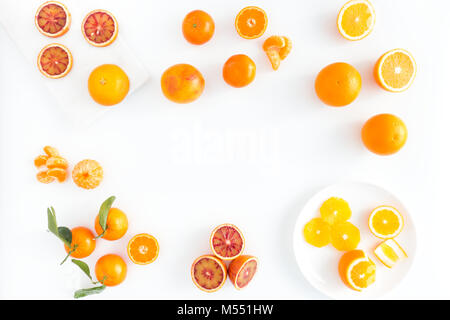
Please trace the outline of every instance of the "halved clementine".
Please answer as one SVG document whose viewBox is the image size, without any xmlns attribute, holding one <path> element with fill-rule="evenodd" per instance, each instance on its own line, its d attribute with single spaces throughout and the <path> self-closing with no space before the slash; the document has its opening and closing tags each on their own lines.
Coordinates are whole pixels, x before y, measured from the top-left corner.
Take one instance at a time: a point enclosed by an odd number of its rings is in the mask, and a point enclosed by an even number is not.
<svg viewBox="0 0 450 320">
<path fill-rule="evenodd" d="M 403 49 L 395 49 L 387 52 L 380 57 L 374 67 L 374 76 L 377 83 L 384 89 L 391 92 L 401 92 L 407 90 L 415 79 L 417 67 L 416 63 L 411 53 Z"/>
<path fill-rule="evenodd" d="M 341 35 L 348 40 L 359 40 L 364 38 L 372 32 L 375 22 L 375 11 L 371 3 L 366 0 L 351 0 L 342 7 L 337 18 L 337 23 L 338 29 Z"/>
<path fill-rule="evenodd" d="M 224 260 L 231 260 L 237 257 L 242 254 L 245 245 L 245 241 L 243 236 L 241 232 L 235 225 L 231 224 L 223 224 L 216 227 L 212 232 L 210 238 L 210 245 L 213 252 L 216 256 Z"/>
<path fill-rule="evenodd" d="M 73 62 L 73 58 L 71 53 L 68 48 L 61 44 L 54 43 L 46 46 L 41 50 L 38 56 L 37 61 L 38 67 L 41 73 L 47 77 L 55 79 L 64 77 L 69 73 L 72 67 Z"/>
<path fill-rule="evenodd" d="M 265 40 L 263 45 L 263 49 L 268 57 L 273 69 L 278 70 L 281 60 L 284 60 L 290 52 L 292 48 L 292 41 L 288 38 L 284 36 L 272 36 Z"/>
<path fill-rule="evenodd" d="M 191 276 L 194 283 L 201 290 L 209 293 L 218 291 L 224 284 L 226 280 L 227 276 L 227 270 L 226 266 L 224 262 L 218 258 L 212 255 L 202 255 L 195 260 L 192 265 L 191 270 Z"/>
<path fill-rule="evenodd" d="M 116 18 L 109 12 L 105 10 L 98 9 L 94 10 L 87 14 L 82 23 L 82 32 L 84 37 L 88 43 L 94 46 L 99 47 L 104 47 L 109 45 L 114 42 L 118 34 L 118 24 Z"/>
<path fill-rule="evenodd" d="M 63 35 L 69 30 L 71 22 L 71 16 L 66 6 L 59 2 L 55 1 L 49 1 L 42 4 L 37 10 L 35 17 L 35 24 L 40 33 L 46 36 L 51 37 L 58 37 Z"/>
<path fill-rule="evenodd" d="M 151 235 L 144 233 L 134 236 L 128 243 L 127 249 L 128 255 L 132 262 L 136 264 L 142 265 L 146 265 L 151 263 L 155 261 L 159 254 L 159 245 L 157 239 Z"/>
<path fill-rule="evenodd" d="M 254 6 L 251 6 L 243 8 L 236 17 L 235 22 L 235 26 L 236 30 L 240 36 L 246 39 L 254 39 L 262 36 L 267 28 L 268 20 L 267 16 L 264 10 L 258 7 Z"/>
</svg>

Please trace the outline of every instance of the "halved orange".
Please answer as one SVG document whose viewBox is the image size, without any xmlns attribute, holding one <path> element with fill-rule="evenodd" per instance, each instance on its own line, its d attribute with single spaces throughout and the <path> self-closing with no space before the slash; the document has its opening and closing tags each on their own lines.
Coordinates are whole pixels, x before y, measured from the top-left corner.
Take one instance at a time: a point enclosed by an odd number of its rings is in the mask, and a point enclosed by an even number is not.
<svg viewBox="0 0 450 320">
<path fill-rule="evenodd" d="M 242 9 L 237 15 L 235 21 L 235 26 L 236 30 L 240 36 L 246 39 L 254 39 L 262 36 L 267 28 L 268 20 L 267 16 L 264 10 L 258 7 L 254 6 L 250 6 Z"/>
<path fill-rule="evenodd" d="M 94 46 L 99 47 L 104 47 L 109 45 L 114 42 L 118 34 L 119 29 L 117 20 L 111 13 L 105 10 L 98 9 L 94 10 L 87 14 L 82 23 L 82 32 L 84 37 L 88 43 Z"/>
<path fill-rule="evenodd" d="M 127 249 L 128 255 L 131 261 L 136 264 L 142 265 L 146 265 L 151 263 L 155 261 L 159 254 L 159 245 L 157 239 L 151 235 L 144 233 L 140 233 L 142 234 L 135 235 L 128 243 Z"/>
<path fill-rule="evenodd" d="M 379 238 L 384 239 L 388 239 L 396 237 L 402 231 L 404 224 L 404 220 L 400 212 L 396 208 L 389 206 L 379 206 L 372 211 L 369 217 L 369 228 L 373 235 Z"/>
<path fill-rule="evenodd" d="M 245 241 L 242 232 L 233 224 L 226 223 L 218 226 L 212 231 L 210 238 L 210 246 L 214 254 L 219 258 L 225 260 L 231 260 L 237 257 L 242 254 L 245 246 Z"/>
<path fill-rule="evenodd" d="M 241 255 L 230 263 L 228 267 L 228 274 L 231 281 L 236 289 L 240 290 L 247 286 L 253 278 L 257 270 L 258 264 L 258 260 L 256 257 L 248 255 Z"/>
<path fill-rule="evenodd" d="M 347 221 L 339 223 L 332 226 L 331 233 L 331 243 L 337 250 L 342 251 L 347 251 L 356 249 L 360 241 L 360 232 L 358 228 L 351 223 Z"/>
<path fill-rule="evenodd" d="M 55 79 L 64 77 L 69 73 L 72 67 L 73 62 L 73 58 L 71 53 L 68 48 L 61 44 L 54 43 L 46 46 L 41 50 L 38 56 L 37 61 L 38 67 L 41 73 L 47 77 Z"/>
<path fill-rule="evenodd" d="M 272 36 L 265 40 L 263 45 L 263 49 L 267 55 L 271 63 L 274 70 L 278 70 L 281 60 L 284 60 L 290 52 L 292 48 L 292 41 L 288 38 L 284 36 Z"/>
<path fill-rule="evenodd" d="M 203 291 L 210 293 L 218 291 L 224 284 L 226 280 L 227 276 L 227 270 L 226 266 L 224 262 L 218 258 L 212 255 L 202 255 L 195 260 L 192 265 L 191 270 L 191 276 L 194 283 L 197 287 Z"/>
<path fill-rule="evenodd" d="M 350 288 L 357 291 L 361 291 L 369 286 L 375 282 L 376 276 L 376 266 L 368 257 L 362 250 L 353 250 L 343 254 L 339 262 L 338 269 L 341 280 Z"/>
<path fill-rule="evenodd" d="M 35 24 L 40 33 L 46 36 L 55 38 L 63 35 L 69 30 L 71 22 L 71 16 L 66 6 L 59 2 L 55 1 L 49 1 L 42 4 L 37 10 L 35 17 Z"/>
<path fill-rule="evenodd" d="M 391 92 L 401 92 L 407 90 L 415 79 L 417 66 L 413 56 L 407 51 L 403 49 L 395 49 L 387 52 L 380 57 L 376 63 L 374 69 L 374 76 L 377 83 L 384 89 Z"/>
<path fill-rule="evenodd" d="M 339 12 L 337 19 L 337 26 L 340 33 L 346 39 L 354 41 L 365 38 L 373 30 L 375 22 L 375 11 L 373 6 L 368 0 L 351 0 L 344 5 Z"/>
</svg>

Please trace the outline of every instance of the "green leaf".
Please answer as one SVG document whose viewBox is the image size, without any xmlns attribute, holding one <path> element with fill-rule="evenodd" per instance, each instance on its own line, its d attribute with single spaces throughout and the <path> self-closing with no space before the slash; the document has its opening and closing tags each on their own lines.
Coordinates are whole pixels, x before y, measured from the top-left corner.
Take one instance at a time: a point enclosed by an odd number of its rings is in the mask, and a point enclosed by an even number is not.
<svg viewBox="0 0 450 320">
<path fill-rule="evenodd" d="M 107 220 L 109 211 L 115 199 L 115 196 L 111 196 L 103 202 L 100 208 L 99 215 L 99 223 L 103 230 L 104 231 L 106 231 L 107 225 Z"/>
<path fill-rule="evenodd" d="M 71 230 L 66 227 L 59 227 L 57 228 L 59 236 L 58 237 L 69 247 L 71 247 L 72 239 L 72 234 Z"/>
<path fill-rule="evenodd" d="M 53 207 L 49 207 L 51 208 L 47 208 L 48 222 L 48 230 L 58 237 L 59 237 L 56 218 L 55 211 Z"/>
<path fill-rule="evenodd" d="M 105 290 L 106 286 L 104 285 L 101 286 L 93 287 L 92 288 L 84 289 L 77 290 L 74 294 L 74 298 L 76 299 L 85 297 L 89 295 L 98 294 Z"/>
<path fill-rule="evenodd" d="M 90 269 L 88 265 L 84 262 L 80 260 L 74 259 L 70 260 L 81 269 L 89 278 L 92 282 L 92 278 L 90 273 Z"/>
</svg>

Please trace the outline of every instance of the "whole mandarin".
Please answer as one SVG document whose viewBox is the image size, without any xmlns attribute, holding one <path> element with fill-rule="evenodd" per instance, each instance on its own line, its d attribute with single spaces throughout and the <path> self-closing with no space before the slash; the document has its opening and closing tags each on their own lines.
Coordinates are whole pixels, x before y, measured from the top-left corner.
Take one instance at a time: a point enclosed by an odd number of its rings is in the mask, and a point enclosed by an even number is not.
<svg viewBox="0 0 450 320">
<path fill-rule="evenodd" d="M 200 97 L 205 87 L 205 81 L 201 73 L 194 67 L 188 64 L 178 64 L 168 68 L 163 74 L 161 78 L 161 87 L 164 95 L 170 100 L 177 103 L 189 103 L 194 101 Z"/>
<path fill-rule="evenodd" d="M 99 222 L 99 215 L 97 215 L 95 222 L 95 228 L 97 235 L 103 234 L 102 238 L 106 240 L 117 240 L 123 237 L 126 233 L 128 229 L 128 220 L 126 214 L 118 208 L 111 208 L 108 213 L 106 224 L 106 231 L 103 230 Z"/>
<path fill-rule="evenodd" d="M 252 59 L 246 55 L 242 54 L 238 54 L 230 57 L 225 63 L 223 67 L 223 77 L 226 83 L 227 83 L 231 86 L 238 88 L 244 87 L 250 84 L 254 80 L 256 73 L 256 66 Z"/>
</svg>

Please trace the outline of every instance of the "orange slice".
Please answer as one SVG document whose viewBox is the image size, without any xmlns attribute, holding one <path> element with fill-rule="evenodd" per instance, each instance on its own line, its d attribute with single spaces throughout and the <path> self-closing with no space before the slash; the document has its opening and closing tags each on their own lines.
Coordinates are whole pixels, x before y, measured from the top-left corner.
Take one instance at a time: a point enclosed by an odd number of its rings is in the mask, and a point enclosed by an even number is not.
<svg viewBox="0 0 450 320">
<path fill-rule="evenodd" d="M 236 30 L 240 36 L 246 39 L 254 39 L 262 36 L 267 28 L 268 20 L 267 16 L 264 10 L 258 7 L 254 6 L 251 6 L 243 8 L 236 17 L 235 22 L 235 26 Z"/>
<path fill-rule="evenodd" d="M 47 77 L 55 79 L 64 77 L 69 73 L 72 67 L 73 61 L 72 55 L 68 48 L 60 44 L 54 43 L 46 46 L 41 50 L 38 56 L 37 61 L 38 67 L 41 73 Z"/>
<path fill-rule="evenodd" d="M 226 260 L 231 260 L 241 255 L 244 249 L 245 245 L 245 241 L 242 233 L 235 225 L 231 224 L 223 224 L 216 227 L 212 232 L 210 238 L 210 246 L 214 254 L 221 259 Z"/>
<path fill-rule="evenodd" d="M 132 262 L 136 264 L 142 265 L 146 265 L 154 262 L 157 258 L 159 254 L 159 246 L 158 242 L 154 236 L 144 233 L 143 233 L 134 236 L 128 243 L 127 249 L 128 255 Z"/>
<path fill-rule="evenodd" d="M 97 9 L 87 14 L 82 23 L 82 32 L 84 37 L 88 43 L 94 46 L 99 47 L 104 47 L 109 45 L 114 42 L 118 34 L 118 24 L 116 19 L 109 11 Z"/>
<path fill-rule="evenodd" d="M 218 258 L 212 255 L 204 255 L 197 258 L 193 263 L 191 269 L 191 276 L 194 283 L 201 290 L 209 293 L 218 291 L 224 284 L 226 280 L 227 276 L 227 270 L 226 266 L 224 262 Z"/>
<path fill-rule="evenodd" d="M 46 164 L 48 157 L 47 155 L 40 155 L 34 159 L 34 163 L 37 168 L 41 167 L 42 166 L 46 165 Z"/>
<path fill-rule="evenodd" d="M 369 35 L 374 28 L 375 20 L 375 12 L 374 8 L 370 2 L 366 0 L 351 0 L 342 7 L 337 18 L 337 26 L 340 33 L 346 39 L 354 41 L 362 39 Z"/>
<path fill-rule="evenodd" d="M 268 57 L 271 63 L 274 70 L 278 69 L 282 59 L 283 61 L 290 52 L 292 48 L 292 43 L 290 39 L 284 36 L 272 36 L 265 40 L 263 45 L 263 49 Z"/>
<path fill-rule="evenodd" d="M 332 197 L 328 199 L 321 205 L 320 210 L 321 217 L 325 220 L 324 221 L 332 225 L 333 224 L 346 221 L 350 218 L 352 213 L 348 203 L 344 199 L 336 197 Z"/>
<path fill-rule="evenodd" d="M 55 38 L 63 35 L 69 30 L 71 22 L 71 16 L 67 8 L 63 4 L 56 1 L 49 1 L 42 4 L 37 10 L 35 17 L 35 24 L 40 33 L 46 36 Z"/>
<path fill-rule="evenodd" d="M 380 206 L 373 210 L 369 217 L 369 228 L 372 233 L 377 237 L 383 239 L 387 239 L 396 237 L 402 231 L 404 224 L 404 220 L 401 214 L 398 210 L 393 207 L 389 206 Z"/>
<path fill-rule="evenodd" d="M 360 232 L 358 228 L 351 223 L 346 221 L 333 225 L 331 231 L 331 243 L 337 250 L 342 251 L 347 251 L 356 249 L 360 241 Z"/>
<path fill-rule="evenodd" d="M 98 187 L 101 182 L 103 178 L 103 170 L 101 166 L 98 162 L 94 160 L 87 159 L 83 160 L 76 164 L 72 172 L 72 178 L 76 185 L 82 188 L 87 189 L 92 189 Z"/>
<path fill-rule="evenodd" d="M 64 169 L 55 167 L 48 170 L 47 173 L 48 176 L 51 177 L 57 178 L 59 182 L 64 182 L 66 179 L 67 175 L 67 171 Z"/>
<path fill-rule="evenodd" d="M 54 181 L 56 177 L 48 176 L 47 171 L 40 171 L 39 173 L 38 171 L 37 177 L 36 175 L 38 181 L 45 184 L 48 184 Z"/>
<path fill-rule="evenodd" d="M 407 258 L 408 257 L 404 249 L 393 239 L 387 239 L 376 247 L 374 251 L 375 256 L 383 263 L 386 267 L 391 268 L 397 263 Z"/>
<path fill-rule="evenodd" d="M 391 92 L 401 92 L 407 90 L 415 79 L 417 67 L 416 63 L 411 53 L 403 49 L 395 49 L 387 52 L 380 57 L 374 67 L 374 76 L 377 83 L 384 89 Z"/>
<path fill-rule="evenodd" d="M 319 248 L 323 247 L 327 245 L 331 242 L 331 226 L 327 223 L 321 218 L 314 218 L 308 222 L 305 226 L 303 231 L 306 242 L 314 246 Z"/>
<path fill-rule="evenodd" d="M 46 165 L 48 169 L 56 168 L 67 169 L 68 167 L 68 165 L 67 160 L 59 156 L 52 156 L 48 158 L 46 162 Z"/>
<path fill-rule="evenodd" d="M 368 287 L 374 283 L 376 278 L 376 266 L 367 256 L 362 250 L 351 250 L 353 251 L 346 252 L 341 258 L 339 262 L 338 269 L 341 280 L 350 288 L 357 291 L 361 291 Z"/>
</svg>

